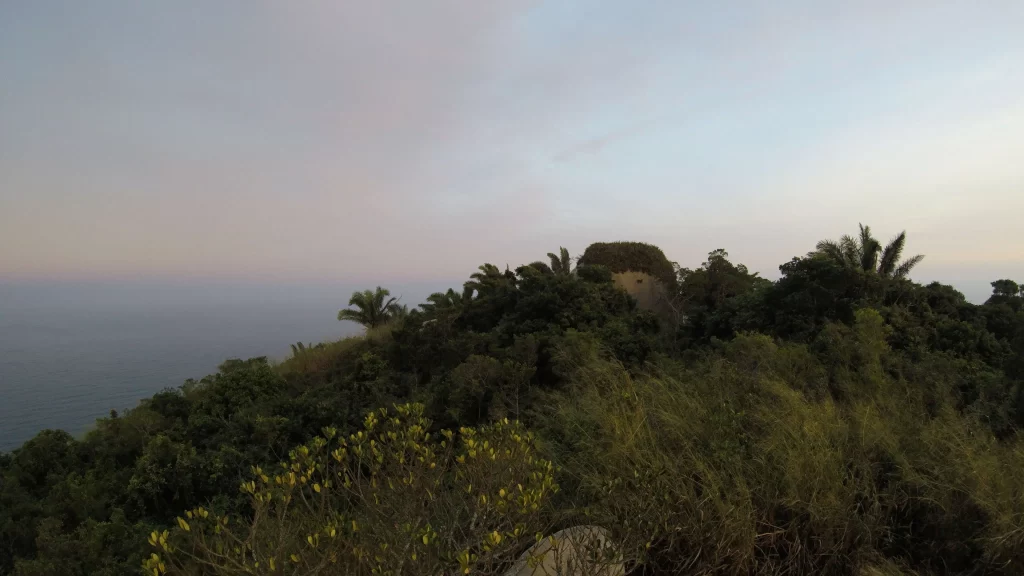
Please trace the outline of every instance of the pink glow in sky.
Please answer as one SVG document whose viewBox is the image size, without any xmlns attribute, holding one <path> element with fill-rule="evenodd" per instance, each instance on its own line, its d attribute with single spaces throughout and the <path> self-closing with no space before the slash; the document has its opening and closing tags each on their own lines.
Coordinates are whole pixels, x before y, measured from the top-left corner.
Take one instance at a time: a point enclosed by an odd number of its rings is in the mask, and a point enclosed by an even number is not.
<svg viewBox="0 0 1024 576">
<path fill-rule="evenodd" d="M 518 265 L 565 246 L 578 255 L 589 242 L 624 239 L 654 242 L 683 265 L 699 265 L 707 251 L 721 247 L 752 268 L 773 277 L 777 265 L 865 222 L 883 236 L 908 229 L 910 252 L 928 254 L 914 278 L 976 283 L 1006 276 L 1024 280 L 1024 98 L 1024 3 L 1018 2 L 565 2 L 93 2 L 7 2 L 0 9 L 0 279 L 88 279 L 126 276 L 255 278 L 381 282 L 462 278 L 483 262 Z"/>
</svg>

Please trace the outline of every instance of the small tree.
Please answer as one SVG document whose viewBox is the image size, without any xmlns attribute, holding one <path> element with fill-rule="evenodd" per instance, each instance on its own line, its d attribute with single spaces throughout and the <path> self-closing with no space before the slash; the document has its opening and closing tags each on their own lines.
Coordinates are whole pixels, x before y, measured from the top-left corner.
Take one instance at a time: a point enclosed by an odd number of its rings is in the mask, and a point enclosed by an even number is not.
<svg viewBox="0 0 1024 576">
<path fill-rule="evenodd" d="M 374 291 L 368 290 L 360 292 L 354 292 L 348 303 L 350 307 L 354 306 L 356 309 L 344 309 L 338 312 L 338 321 L 346 320 L 358 323 L 368 328 L 374 328 L 386 323 L 395 317 L 401 316 L 404 310 L 402 306 L 398 304 L 398 299 L 390 296 L 390 291 L 379 286 Z"/>
<path fill-rule="evenodd" d="M 1001 279 L 991 283 L 993 290 L 993 297 L 1010 298 L 1022 293 L 1024 287 L 1009 279 Z"/>
</svg>

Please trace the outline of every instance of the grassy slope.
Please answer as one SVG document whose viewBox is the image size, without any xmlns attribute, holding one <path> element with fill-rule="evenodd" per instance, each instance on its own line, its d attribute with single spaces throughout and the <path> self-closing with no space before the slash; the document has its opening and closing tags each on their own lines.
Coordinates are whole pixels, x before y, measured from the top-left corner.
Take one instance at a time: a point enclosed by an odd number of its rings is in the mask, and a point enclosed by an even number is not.
<svg viewBox="0 0 1024 576">
<path fill-rule="evenodd" d="M 598 521 L 614 527 L 620 537 L 642 551 L 653 533 L 651 564 L 669 572 L 718 573 L 816 573 L 891 572 L 913 567 L 925 572 L 966 573 L 984 566 L 993 573 L 1020 574 L 1024 568 L 1024 437 L 1000 443 L 974 423 L 920 392 L 928 385 L 887 376 L 881 366 L 891 360 L 884 345 L 865 336 L 879 320 L 875 313 L 863 313 L 845 346 L 875 349 L 873 358 L 845 374 L 846 397 L 839 401 L 829 393 L 817 400 L 807 391 L 823 384 L 821 368 L 803 346 L 779 345 L 760 335 L 740 336 L 717 355 L 686 366 L 665 359 L 643 375 L 632 376 L 592 342 L 583 342 L 562 356 L 572 375 L 572 389 L 551 396 L 542 434 L 563 470 L 563 486 L 574 486 L 575 505 L 590 506 Z"/>
</svg>

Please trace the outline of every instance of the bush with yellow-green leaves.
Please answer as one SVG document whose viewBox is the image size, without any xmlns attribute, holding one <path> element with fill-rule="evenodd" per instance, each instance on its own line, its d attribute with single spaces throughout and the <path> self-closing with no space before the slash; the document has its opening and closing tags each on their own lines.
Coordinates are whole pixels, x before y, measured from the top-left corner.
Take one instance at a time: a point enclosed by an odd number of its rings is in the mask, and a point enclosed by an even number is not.
<svg viewBox="0 0 1024 576">
<path fill-rule="evenodd" d="M 143 567 L 147 574 L 267 574 L 311 575 L 320 574 L 497 574 L 548 527 L 548 500 L 557 490 L 552 463 L 538 456 L 533 438 L 519 423 L 503 420 L 489 426 L 432 435 L 421 404 L 408 404 L 369 413 L 361 430 L 345 438 L 330 428 L 308 443 L 294 449 L 276 471 L 253 467 L 253 477 L 240 487 L 251 498 L 251 513 L 243 518 L 227 518 L 200 507 L 187 511 L 171 531 L 154 532 L 149 539 L 154 551 Z"/>
</svg>

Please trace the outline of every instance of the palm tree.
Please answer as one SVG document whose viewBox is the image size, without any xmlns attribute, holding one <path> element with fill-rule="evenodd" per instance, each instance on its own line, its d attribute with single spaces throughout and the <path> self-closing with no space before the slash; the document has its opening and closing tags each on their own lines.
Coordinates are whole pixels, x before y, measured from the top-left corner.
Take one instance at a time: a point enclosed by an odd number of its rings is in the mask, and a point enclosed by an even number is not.
<svg viewBox="0 0 1024 576">
<path fill-rule="evenodd" d="M 860 225 L 860 233 L 858 239 L 846 234 L 837 241 L 829 240 L 820 241 L 817 245 L 818 252 L 832 259 L 844 267 L 877 274 L 885 278 L 905 278 L 914 267 L 924 259 L 924 255 L 916 255 L 900 262 L 906 239 L 906 232 L 903 231 L 896 236 L 883 248 L 879 241 L 873 237 L 869 226 Z"/>
<path fill-rule="evenodd" d="M 324 343 L 313 344 L 311 343 L 307 345 L 300 341 L 294 344 L 290 345 L 292 352 L 293 356 L 298 356 L 312 350 L 320 349 L 324 347 Z"/>
<path fill-rule="evenodd" d="M 569 275 L 572 271 L 572 262 L 568 251 L 565 247 L 560 247 L 560 254 L 547 253 L 551 263 L 550 268 L 557 275 Z"/>
<path fill-rule="evenodd" d="M 498 267 L 489 263 L 479 266 L 479 272 L 474 273 L 470 276 L 471 280 L 465 283 L 464 288 L 471 293 L 475 291 L 478 295 L 483 296 L 489 295 L 500 286 L 505 285 L 511 282 L 514 285 L 516 278 L 514 274 L 506 268 L 506 270 L 503 274 Z"/>
<path fill-rule="evenodd" d="M 356 322 L 368 328 L 375 328 L 402 314 L 403 307 L 397 303 L 398 299 L 390 296 L 390 292 L 378 286 L 375 291 L 371 290 L 366 290 L 362 292 L 354 292 L 348 304 L 357 308 L 355 310 L 344 309 L 338 312 L 338 321 L 346 320 Z"/>
<path fill-rule="evenodd" d="M 427 302 L 420 305 L 420 308 L 426 313 L 431 313 L 440 311 L 457 309 L 469 303 L 472 298 L 472 289 L 466 289 L 460 294 L 449 288 L 446 293 L 436 292 L 427 297 Z"/>
<path fill-rule="evenodd" d="M 408 305 L 400 304 L 396 302 L 390 306 L 388 311 L 390 316 L 389 321 L 400 321 L 406 318 L 409 314 L 409 309 Z"/>
<path fill-rule="evenodd" d="M 826 240 L 820 241 L 817 245 L 817 250 L 823 254 L 831 258 L 845 267 L 869 271 L 875 270 L 878 252 L 881 248 L 879 243 L 871 235 L 870 227 L 860 225 L 860 234 L 858 239 L 848 235 L 842 236 L 838 241 Z"/>
<path fill-rule="evenodd" d="M 924 259 L 924 255 L 915 255 L 900 262 L 906 239 L 906 232 L 902 231 L 897 235 L 886 246 L 882 252 L 881 258 L 878 268 L 878 273 L 884 277 L 891 278 L 905 278 L 914 267 Z"/>
</svg>

